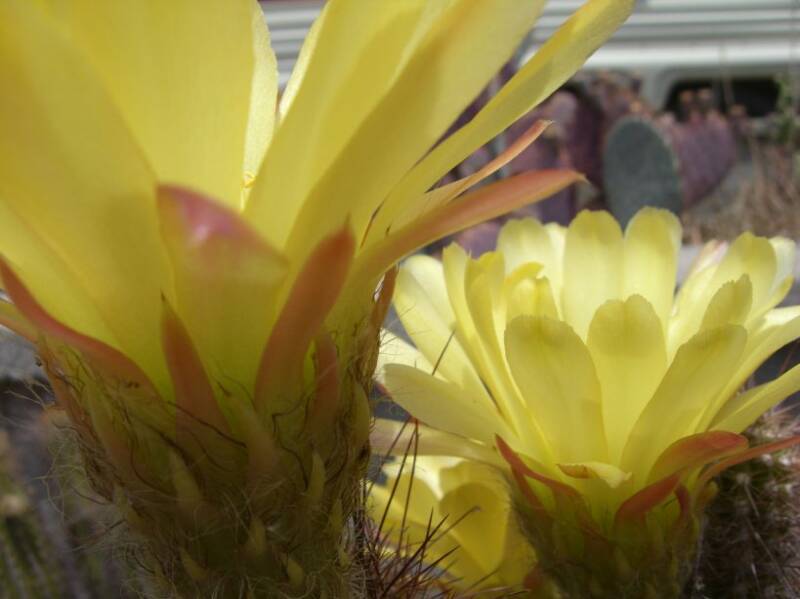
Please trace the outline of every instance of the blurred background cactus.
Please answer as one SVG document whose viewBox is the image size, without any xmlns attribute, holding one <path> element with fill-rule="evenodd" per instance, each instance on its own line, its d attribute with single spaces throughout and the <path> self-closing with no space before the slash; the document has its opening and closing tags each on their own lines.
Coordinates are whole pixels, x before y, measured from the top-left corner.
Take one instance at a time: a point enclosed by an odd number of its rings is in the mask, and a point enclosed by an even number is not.
<svg viewBox="0 0 800 599">
<path fill-rule="evenodd" d="M 795 447 L 772 455 L 766 455 L 726 471 L 717 480 L 718 490 L 716 498 L 708 510 L 694 581 L 688 592 L 689 599 L 749 599 L 753 598 L 790 599 L 796 597 L 800 584 L 800 566 L 797 562 L 797 554 L 800 547 L 800 508 L 796 496 L 800 482 L 800 450 Z M 752 445 L 768 443 L 797 434 L 800 430 L 795 415 L 783 409 L 766 414 L 746 432 Z"/>
<path fill-rule="evenodd" d="M 11 596 L 20 597 L 54 596 L 60 584 L 54 577 L 50 557 L 44 549 L 44 540 L 41 536 L 27 495 L 12 473 L 15 468 L 11 454 L 9 437 L 5 431 L 0 431 L 0 577 L 7 586 Z"/>
<path fill-rule="evenodd" d="M 625 117 L 610 132 L 606 143 L 604 169 L 607 198 L 610 210 L 623 223 L 627 223 L 638 210 L 645 198 L 650 205 L 655 206 L 679 213 L 682 206 L 682 191 L 680 177 L 680 160 L 670 144 L 665 132 L 656 121 L 641 117 Z"/>
<path fill-rule="evenodd" d="M 16 336 L 0 330 L 0 584 L 0 597 L 11 599 L 98 599 L 135 597 L 146 589 L 114 561 L 122 552 L 109 542 L 114 523 L 89 491 L 84 480 L 67 430 L 60 430 L 65 425 L 51 418 L 47 388 L 42 382 L 32 349 Z M 58 477 L 54 473 L 54 460 L 60 464 Z"/>
<path fill-rule="evenodd" d="M 736 143 L 730 122 L 714 109 L 710 92 L 705 90 L 697 94 L 687 91 L 682 95 L 681 110 L 677 118 L 671 113 L 658 116 L 643 115 L 621 119 L 608 134 L 603 154 L 605 198 L 610 210 L 623 225 L 644 205 L 666 208 L 678 214 L 705 197 L 719 185 L 731 168 L 736 158 Z"/>
</svg>

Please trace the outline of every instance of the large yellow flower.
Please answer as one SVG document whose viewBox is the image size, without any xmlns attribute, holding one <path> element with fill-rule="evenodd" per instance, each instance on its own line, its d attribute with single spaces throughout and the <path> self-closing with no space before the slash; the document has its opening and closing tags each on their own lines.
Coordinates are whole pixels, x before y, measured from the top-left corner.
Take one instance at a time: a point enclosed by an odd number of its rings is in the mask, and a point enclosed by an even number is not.
<svg viewBox="0 0 800 599">
<path fill-rule="evenodd" d="M 628 15 L 634 0 L 591 0 L 582 7 L 474 120 L 442 142 L 444 132 L 513 52 L 541 12 L 543 1 L 330 0 L 312 29 L 287 88 L 278 101 L 275 60 L 259 5 L 253 0 L 0 0 L 0 245 L 3 286 L 11 301 L 0 304 L 1 321 L 38 344 L 61 405 L 71 413 L 96 490 L 120 504 L 130 524 L 147 537 L 153 571 L 186 596 L 274 596 L 277 592 L 343 596 L 344 559 L 336 556 L 368 457 L 368 391 L 391 280 L 377 299 L 372 296 L 381 276 L 400 256 L 438 237 L 549 194 L 577 180 L 576 173 L 554 171 L 522 175 L 468 194 L 464 191 L 508 161 L 543 130 L 541 123 L 474 177 L 428 192 L 443 174 L 557 88 Z"/>
<path fill-rule="evenodd" d="M 544 570 L 576 596 L 676 596 L 697 539 L 697 516 L 708 497 L 708 480 L 723 467 L 754 454 L 740 433 L 767 410 L 800 387 L 800 366 L 774 380 L 738 394 L 755 369 L 772 353 L 800 335 L 800 307 L 775 308 L 791 287 L 794 243 L 744 234 L 730 245 L 708 244 L 676 296 L 674 292 L 681 231 L 677 219 L 668 212 L 646 209 L 637 214 L 624 233 L 606 212 L 582 212 L 567 229 L 530 220 L 512 221 L 501 230 L 496 251 L 471 260 L 458 245 L 445 249 L 443 263 L 422 255 L 408 260 L 398 275 L 395 300 L 398 313 L 417 350 L 392 338 L 381 374 L 394 399 L 422 422 L 418 454 L 453 455 L 493 464 L 509 473 L 516 489 L 516 505 Z M 381 421 L 375 436 L 381 446 L 393 438 L 397 426 Z"/>
</svg>

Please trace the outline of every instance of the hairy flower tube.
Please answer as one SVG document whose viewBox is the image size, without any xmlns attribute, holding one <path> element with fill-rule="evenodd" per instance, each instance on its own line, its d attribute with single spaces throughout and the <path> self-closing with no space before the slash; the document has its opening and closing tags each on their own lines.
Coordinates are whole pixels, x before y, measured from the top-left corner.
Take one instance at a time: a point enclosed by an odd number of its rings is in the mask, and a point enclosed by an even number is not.
<svg viewBox="0 0 800 599">
<path fill-rule="evenodd" d="M 402 255 L 437 238 L 560 190 L 580 178 L 569 170 L 528 173 L 465 194 L 470 187 L 508 162 L 544 129 L 540 122 L 478 174 L 430 192 L 441 176 L 562 84 L 629 13 L 634 1 L 587 1 L 474 119 L 445 140 L 444 132 L 514 51 L 541 13 L 543 1 L 330 0 L 312 29 L 288 85 L 278 100 L 276 64 L 261 10 L 255 0 L 69 0 L 0 0 L 0 272 L 7 299 L 0 304 L 0 321 L 37 344 L 60 405 L 70 414 L 95 490 L 121 507 L 128 524 L 144 538 L 141 560 L 173 593 L 184 596 L 348 596 L 356 583 L 345 543 L 369 454 L 369 388 L 378 349 L 379 328 L 391 291 L 391 275 L 376 294 L 380 279 Z"/>
<path fill-rule="evenodd" d="M 704 506 L 713 497 L 712 477 L 723 469 L 765 451 L 780 449 L 797 438 L 752 449 L 741 432 L 766 411 L 800 388 L 800 366 L 773 381 L 739 392 L 758 366 L 779 348 L 800 336 L 800 307 L 775 308 L 790 289 L 795 244 L 783 238 L 765 239 L 745 233 L 729 245 L 709 243 L 676 295 L 675 286 L 681 227 L 669 212 L 646 208 L 633 218 L 624 232 L 607 212 L 582 212 L 567 229 L 530 220 L 510 221 L 501 231 L 496 250 L 473 260 L 455 244 L 445 250 L 442 263 L 425 256 L 409 258 L 398 274 L 395 296 L 396 309 L 417 349 L 395 338 L 380 373 L 393 398 L 419 421 L 418 455 L 450 455 L 494 465 L 508 475 L 522 529 L 536 550 L 539 573 L 552 577 L 570 597 L 677 597 L 691 567 Z M 378 445 L 387 447 L 398 433 L 398 424 L 382 420 L 373 436 Z"/>
</svg>

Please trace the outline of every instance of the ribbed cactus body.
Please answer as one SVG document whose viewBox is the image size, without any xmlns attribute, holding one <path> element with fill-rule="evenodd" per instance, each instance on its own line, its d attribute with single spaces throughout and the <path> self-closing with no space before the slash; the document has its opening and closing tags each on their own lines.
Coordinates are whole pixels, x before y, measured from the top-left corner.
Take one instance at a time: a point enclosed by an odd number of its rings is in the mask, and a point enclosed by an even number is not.
<svg viewBox="0 0 800 599">
<path fill-rule="evenodd" d="M 119 569 L 114 566 L 105 539 L 112 522 L 88 496 L 82 476 L 76 469 L 69 447 L 62 442 L 51 448 L 54 430 L 46 411 L 48 397 L 44 386 L 37 382 L 38 372 L 31 347 L 12 337 L 0 334 L 0 595 L 5 599 L 102 599 L 109 597 L 130 597 L 142 589 L 132 577 L 123 582 Z M 61 468 L 54 466 L 52 455 L 56 455 Z"/>
<path fill-rule="evenodd" d="M 737 466 L 721 474 L 718 480 L 719 491 L 716 498 L 708 507 L 695 580 L 689 596 L 693 599 L 710 599 L 721 597 L 728 599 L 749 599 L 754 598 L 789 599 L 796 596 L 800 585 L 800 573 L 795 564 L 800 541 L 800 511 L 796 497 L 800 473 L 800 453 L 795 447 L 777 454 L 764 456 Z M 748 432 L 752 445 L 767 443 L 797 434 L 797 425 L 791 416 L 772 413 L 761 418 Z"/>
<path fill-rule="evenodd" d="M 48 527 L 46 523 L 49 505 L 37 500 L 37 491 L 41 491 L 46 483 L 42 481 L 32 482 L 31 478 L 43 475 L 47 465 L 43 447 L 39 445 L 35 430 L 30 430 L 35 424 L 39 411 L 29 388 L 22 380 L 30 380 L 35 372 L 35 362 L 30 347 L 7 333 L 0 333 L 0 596 L 12 599 L 33 599 L 65 596 L 64 592 L 73 580 L 68 566 L 59 553 L 59 539 L 52 539 L 53 533 L 61 532 L 60 527 Z"/>
<path fill-rule="evenodd" d="M 54 556 L 47 546 L 47 540 L 42 537 L 40 523 L 24 489 L 14 474 L 15 465 L 12 460 L 10 444 L 7 435 L 0 431 L 0 579 L 3 583 L 3 596 L 15 599 L 31 599 L 39 597 L 58 597 L 61 582 L 58 576 L 58 568 L 53 567 Z"/>
</svg>

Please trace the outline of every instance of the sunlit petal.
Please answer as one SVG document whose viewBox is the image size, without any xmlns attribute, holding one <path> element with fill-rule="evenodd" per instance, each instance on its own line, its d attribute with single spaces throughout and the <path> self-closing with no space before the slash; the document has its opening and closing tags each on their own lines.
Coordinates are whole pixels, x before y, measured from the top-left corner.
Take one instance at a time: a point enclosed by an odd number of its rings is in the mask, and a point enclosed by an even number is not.
<svg viewBox="0 0 800 599">
<path fill-rule="evenodd" d="M 666 346 L 659 318 L 648 301 L 639 295 L 633 295 L 625 301 L 613 300 L 602 305 L 595 314 L 589 329 L 587 345 L 597 372 L 602 391 L 602 406 L 604 423 L 609 446 L 610 459 L 615 462 L 620 460 L 625 443 L 638 416 L 650 400 L 667 368 Z"/>
<path fill-rule="evenodd" d="M 73 42 L 85 52 L 133 134 L 150 161 L 159 180 L 197 188 L 226 203 L 238 207 L 247 170 L 254 177 L 272 132 L 276 104 L 277 70 L 263 16 L 258 4 L 249 0 L 168 0 L 140 0 L 133 2 L 74 0 L 67 2 L 47 0 L 54 19 L 69 33 Z"/>
<path fill-rule="evenodd" d="M 87 315 L 69 323 L 125 351 L 156 380 L 166 379 L 157 336 L 139 334 L 142 328 L 158 330 L 161 290 L 168 292 L 166 264 L 157 235 L 153 177 L 146 160 L 88 60 L 71 44 L 69 39 L 48 17 L 39 3 L 10 0 L 0 5 L 0 78 L 11 93 L 0 94 L 0 196 L 11 219 L 2 221 L 2 227 L 21 226 L 35 232 L 36 242 L 45 245 L 50 252 L 36 250 L 38 261 L 54 255 L 68 272 L 57 281 L 65 286 L 46 289 L 41 281 L 30 281 L 47 306 L 51 306 L 62 293 L 78 292 L 65 301 L 88 300 L 94 307 L 84 305 Z M 44 267 L 27 268 L 32 255 L 16 263 L 25 267 L 24 277 L 47 275 Z M 21 234 L 3 235 L 4 243 L 14 243 Z M 78 316 L 78 305 L 65 312 L 58 310 L 60 315 Z M 21 248 L 8 247 L 7 254 L 15 258 Z M 96 308 L 102 324 L 91 316 Z M 137 280 L 136 286 L 126 285 L 124 280 Z"/>
<path fill-rule="evenodd" d="M 652 398 L 641 413 L 632 429 L 624 450 L 622 460 L 623 468 L 641 474 L 648 472 L 661 449 L 678 439 L 692 432 L 694 423 L 704 410 L 706 403 L 722 389 L 739 360 L 746 343 L 746 333 L 739 325 L 728 325 L 697 334 L 681 347 Z M 680 398 L 680 404 L 675 406 L 675 398 Z"/>
<path fill-rule="evenodd" d="M 593 315 L 596 309 L 608 300 L 621 298 L 622 291 L 624 246 L 622 233 L 618 224 L 609 213 L 583 211 L 575 218 L 567 231 L 563 265 L 563 285 L 561 301 L 565 321 L 569 323 L 578 335 L 585 339 Z"/>
<path fill-rule="evenodd" d="M 519 317 L 509 324 L 506 334 L 506 351 L 510 368 L 531 412 L 535 413 L 544 434 L 552 446 L 557 459 L 562 462 L 581 462 L 591 460 L 606 461 L 607 450 L 605 435 L 602 425 L 600 386 L 590 354 L 581 340 L 566 324 L 544 317 Z M 575 435 L 567 438 L 561 434 L 565 427 Z"/>
<path fill-rule="evenodd" d="M 649 301 L 665 327 L 671 312 L 676 281 L 678 254 L 680 246 L 681 229 L 679 221 L 672 213 L 665 210 L 643 209 L 632 218 L 625 231 L 625 252 L 622 296 L 627 297 L 633 294 L 639 294 Z"/>
<path fill-rule="evenodd" d="M 582 5 L 579 9 L 537 52 L 475 118 L 438 146 L 412 169 L 393 192 L 391 200 L 400 205 L 426 191 L 442 176 L 469 155 L 474 148 L 484 144 L 549 96 L 568 79 L 567 73 L 572 73 L 627 19 L 634 6 L 633 0 L 590 0 Z"/>
</svg>

